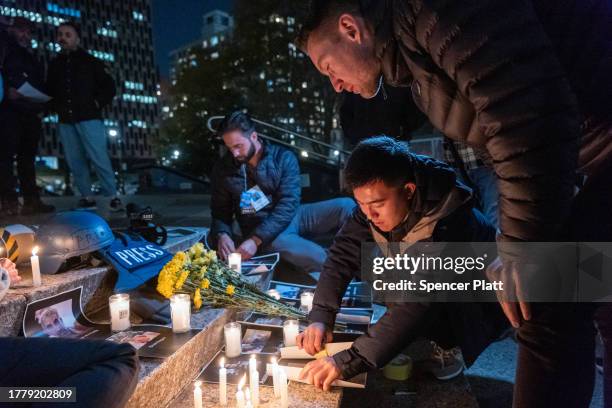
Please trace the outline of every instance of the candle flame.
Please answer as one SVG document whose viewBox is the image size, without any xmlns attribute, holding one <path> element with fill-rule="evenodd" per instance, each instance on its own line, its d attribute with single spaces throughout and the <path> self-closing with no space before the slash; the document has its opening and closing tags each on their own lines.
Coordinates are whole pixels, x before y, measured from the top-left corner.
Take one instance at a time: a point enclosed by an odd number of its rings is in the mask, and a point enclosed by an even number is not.
<svg viewBox="0 0 612 408">
<path fill-rule="evenodd" d="M 238 390 L 241 391 L 246 381 L 246 373 L 241 379 L 239 382 L 238 386 Z"/>
<path fill-rule="evenodd" d="M 223 368 L 224 368 L 225 360 L 225 359 L 223 356 L 220 361 L 220 367 Z"/>
<path fill-rule="evenodd" d="M 252 360 L 255 360 L 256 358 L 255 354 L 252 354 L 251 357 Z"/>
<path fill-rule="evenodd" d="M 194 385 L 195 388 L 200 388 L 202 384 L 202 381 L 199 380 L 195 382 Z"/>
<path fill-rule="evenodd" d="M 32 249 L 32 256 L 36 256 L 39 250 L 39 248 L 40 247 L 36 246 Z"/>
</svg>

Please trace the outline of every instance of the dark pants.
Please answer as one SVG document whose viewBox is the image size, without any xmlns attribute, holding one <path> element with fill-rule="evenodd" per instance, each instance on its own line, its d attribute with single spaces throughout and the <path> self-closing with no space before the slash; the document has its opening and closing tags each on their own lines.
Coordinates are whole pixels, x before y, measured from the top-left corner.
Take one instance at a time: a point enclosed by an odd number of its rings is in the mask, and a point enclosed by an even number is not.
<svg viewBox="0 0 612 408">
<path fill-rule="evenodd" d="M 41 119 L 35 114 L 22 112 L 8 108 L 3 108 L 0 112 L 0 195 L 4 201 L 17 201 L 17 181 L 14 175 L 13 166 L 16 155 L 20 190 L 25 201 L 34 201 L 38 199 L 39 195 L 36 183 L 35 159 L 41 134 Z"/>
<path fill-rule="evenodd" d="M 76 387 L 77 403 L 45 403 L 44 407 L 106 408 L 123 407 L 131 395 L 138 381 L 139 364 L 135 349 L 126 344 L 117 344 L 104 340 L 100 341 L 38 338 L 30 339 L 9 337 L 0 339 L 0 386 L 47 387 Z M 23 403 L 17 403 L 15 407 L 28 407 Z"/>
</svg>

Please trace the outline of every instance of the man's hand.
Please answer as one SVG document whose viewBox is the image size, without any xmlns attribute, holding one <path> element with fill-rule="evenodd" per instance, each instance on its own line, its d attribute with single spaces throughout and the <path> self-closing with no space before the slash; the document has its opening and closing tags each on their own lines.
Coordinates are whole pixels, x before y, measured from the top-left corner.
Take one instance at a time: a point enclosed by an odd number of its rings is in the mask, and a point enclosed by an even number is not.
<svg viewBox="0 0 612 408">
<path fill-rule="evenodd" d="M 217 250 L 217 254 L 221 260 L 225 261 L 230 253 L 235 252 L 235 246 L 234 242 L 229 235 L 225 233 L 221 233 L 218 237 Z"/>
<path fill-rule="evenodd" d="M 299 349 L 304 349 L 309 355 L 314 355 L 323 349 L 324 344 L 332 341 L 333 337 L 331 330 L 327 330 L 325 324 L 316 322 L 311 324 L 301 333 L 296 338 L 296 343 Z"/>
<path fill-rule="evenodd" d="M 23 95 L 18 92 L 16 88 L 10 87 L 8 89 L 8 93 L 7 95 L 9 100 L 16 100 L 24 98 Z"/>
<path fill-rule="evenodd" d="M 495 292 L 499 302 L 506 316 L 514 328 L 518 328 L 523 320 L 530 320 L 531 316 L 530 304 L 525 301 L 525 293 L 521 278 L 517 269 L 514 263 L 509 263 L 505 266 L 498 256 L 488 267 L 486 273 L 489 281 L 503 281 L 503 290 Z M 515 299 L 519 301 L 510 301 L 507 299 Z"/>
<path fill-rule="evenodd" d="M 237 250 L 241 255 L 242 256 L 242 260 L 247 260 L 254 256 L 256 254 L 258 246 L 256 242 L 253 238 L 249 238 L 243 242 L 242 243 Z"/>
<path fill-rule="evenodd" d="M 313 385 L 317 388 L 322 389 L 325 391 L 329 391 L 333 381 L 341 377 L 341 372 L 332 357 L 327 357 L 309 362 L 300 372 L 299 379 L 303 380 L 306 379 L 308 383 Z"/>
<path fill-rule="evenodd" d="M 18 271 L 15 264 L 10 260 L 6 258 L 0 258 L 0 267 L 8 271 L 12 285 L 20 281 L 21 281 L 22 278 L 18 275 Z"/>
</svg>

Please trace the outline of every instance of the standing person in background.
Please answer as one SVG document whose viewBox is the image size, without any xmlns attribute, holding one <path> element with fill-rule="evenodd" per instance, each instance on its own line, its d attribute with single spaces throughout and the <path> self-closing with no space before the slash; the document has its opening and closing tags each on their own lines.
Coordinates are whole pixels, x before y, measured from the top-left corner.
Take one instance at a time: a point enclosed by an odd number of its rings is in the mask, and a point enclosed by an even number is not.
<svg viewBox="0 0 612 408">
<path fill-rule="evenodd" d="M 42 103 L 30 100 L 18 92 L 18 88 L 27 83 L 36 88 L 44 89 L 44 67 L 31 51 L 32 34 L 35 29 L 34 22 L 18 16 L 8 30 L 8 37 L 0 53 L 3 79 L 6 94 L 0 106 L 0 138 L 2 145 L 0 152 L 0 193 L 2 201 L 2 213 L 11 216 L 19 214 L 19 206 L 16 180 L 13 169 L 16 155 L 20 191 L 23 197 L 23 206 L 20 212 L 24 215 L 53 212 L 55 208 L 41 201 L 36 183 L 35 160 L 41 133 L 41 113 L 44 107 Z"/>
<path fill-rule="evenodd" d="M 100 111 L 112 102 L 115 92 L 115 84 L 104 64 L 80 47 L 80 29 L 74 22 L 65 22 L 59 25 L 57 32 L 57 41 L 62 49 L 61 54 L 50 63 L 47 82 L 49 94 L 53 97 L 52 106 L 59 116 L 59 133 L 67 163 L 71 170 L 78 189 L 82 197 L 78 204 L 80 208 L 92 209 L 96 207 L 96 203 L 92 196 L 92 183 L 90 178 L 89 163 L 92 163 L 101 185 L 103 193 L 106 197 L 110 197 L 109 207 L 110 211 L 123 211 L 123 205 L 117 194 L 115 176 L 107 149 L 106 134 Z"/>
</svg>

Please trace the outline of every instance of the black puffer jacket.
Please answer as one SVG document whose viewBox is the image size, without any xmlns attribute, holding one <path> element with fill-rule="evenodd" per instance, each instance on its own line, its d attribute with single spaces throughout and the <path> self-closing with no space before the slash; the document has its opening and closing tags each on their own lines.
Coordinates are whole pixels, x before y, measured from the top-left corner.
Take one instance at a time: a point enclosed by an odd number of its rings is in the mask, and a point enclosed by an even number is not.
<svg viewBox="0 0 612 408">
<path fill-rule="evenodd" d="M 611 121 L 612 112 L 609 108 L 612 82 L 612 14 L 608 0 L 484 0 L 468 2 L 445 0 L 435 2 L 423 0 L 363 1 L 363 13 L 376 30 L 377 52 L 382 61 L 385 82 L 396 86 L 411 86 L 415 100 L 434 125 L 450 138 L 478 147 L 485 147 L 492 158 L 498 179 L 501 240 L 554 241 L 568 213 L 573 191 L 582 123 L 586 118 L 598 123 Z M 585 169 L 596 168 L 586 163 L 580 163 Z"/>
<path fill-rule="evenodd" d="M 72 123 L 101 118 L 101 110 L 107 105 L 111 103 L 116 92 L 114 80 L 107 71 L 103 62 L 81 49 L 68 54 L 61 54 L 49 64 L 47 82 L 47 90 L 53 98 L 50 108 L 58 113 L 60 123 Z"/>
<path fill-rule="evenodd" d="M 245 239 L 253 235 L 261 239 L 263 246 L 273 241 L 281 232 L 285 230 L 295 215 L 300 203 L 300 194 L 301 190 L 299 165 L 295 154 L 287 149 L 277 145 L 268 143 L 263 143 L 264 152 L 255 170 L 247 166 L 241 166 L 234 160 L 232 155 L 228 153 L 214 165 L 211 177 L 212 192 L 211 197 L 211 213 L 212 219 L 211 236 L 214 241 L 219 233 L 226 233 L 232 235 L 231 223 L 235 216 L 241 229 L 242 234 Z M 241 192 L 245 191 L 245 176 L 247 190 L 258 185 L 271 202 L 257 213 L 242 215 L 240 209 Z"/>
<path fill-rule="evenodd" d="M 323 267 L 315 293 L 312 310 L 309 316 L 310 321 L 322 323 L 329 327 L 333 327 L 343 294 L 351 280 L 361 278 L 362 243 L 377 241 L 398 242 L 402 241 L 415 242 L 422 241 L 445 242 L 485 242 L 495 240 L 495 230 L 478 211 L 473 209 L 469 189 L 455 180 L 455 175 L 448 165 L 422 156 L 413 156 L 416 189 L 410 204 L 409 214 L 405 222 L 388 233 L 383 233 L 371 225 L 358 206 L 336 236 Z M 404 302 L 387 304 L 388 309 L 384 316 L 364 334 L 355 341 L 352 348 L 334 355 L 334 359 L 344 378 L 349 378 L 360 372 L 384 366 L 415 338 L 427 334 L 419 330 L 431 305 L 424 303 Z M 471 364 L 507 323 L 498 303 L 462 303 L 445 305 L 451 323 L 444 330 L 443 339 L 451 344 L 461 346 L 467 364 Z"/>
</svg>

